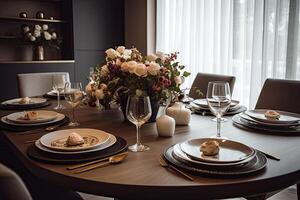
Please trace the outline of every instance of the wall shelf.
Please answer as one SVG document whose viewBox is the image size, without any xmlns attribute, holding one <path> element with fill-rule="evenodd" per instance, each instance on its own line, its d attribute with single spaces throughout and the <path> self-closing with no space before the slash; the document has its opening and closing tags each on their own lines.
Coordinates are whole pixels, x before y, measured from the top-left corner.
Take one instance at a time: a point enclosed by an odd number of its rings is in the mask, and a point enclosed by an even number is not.
<svg viewBox="0 0 300 200">
<path fill-rule="evenodd" d="M 66 21 L 62 20 L 52 19 L 54 20 L 48 19 L 42 19 L 32 18 L 28 18 L 12 17 L 0 17 L 0 20 L 4 20 L 17 21 L 21 21 L 25 22 L 23 21 L 32 22 L 40 22 L 55 23 L 66 23 Z"/>
<path fill-rule="evenodd" d="M 54 63 L 52 64 L 68 63 L 75 63 L 75 60 L 52 60 L 36 61 L 1 61 L 0 59 L 0 64 L 50 64 Z"/>
</svg>

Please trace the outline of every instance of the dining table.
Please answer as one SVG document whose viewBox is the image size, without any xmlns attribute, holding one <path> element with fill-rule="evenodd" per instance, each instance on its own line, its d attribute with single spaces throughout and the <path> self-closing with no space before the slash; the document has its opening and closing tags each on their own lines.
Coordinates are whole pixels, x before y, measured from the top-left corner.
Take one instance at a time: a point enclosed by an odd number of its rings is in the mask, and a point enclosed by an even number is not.
<svg viewBox="0 0 300 200">
<path fill-rule="evenodd" d="M 33 175 L 58 186 L 77 191 L 120 199 L 212 199 L 242 197 L 249 199 L 265 199 L 267 194 L 278 191 L 300 182 L 300 134 L 291 134 L 269 133 L 247 129 L 242 129 L 232 124 L 231 116 L 225 116 L 227 122 L 222 122 L 221 134 L 231 140 L 237 141 L 269 154 L 279 157 L 280 161 L 268 158 L 266 168 L 256 173 L 240 176 L 211 176 L 207 174 L 188 174 L 193 177 L 194 181 L 189 180 L 171 170 L 161 167 L 159 157 L 171 145 L 191 139 L 209 137 L 216 134 L 216 122 L 212 121 L 212 116 L 205 116 L 192 114 L 189 125 L 183 126 L 176 126 L 174 137 L 158 137 L 156 122 L 150 122 L 143 125 L 141 129 L 141 140 L 151 148 L 147 152 L 129 152 L 127 157 L 123 162 L 77 174 L 67 169 L 72 164 L 55 164 L 40 162 L 29 157 L 27 153 L 28 148 L 34 144 L 26 141 L 34 141 L 49 132 L 43 130 L 33 133 L 26 134 L 1 129 L 1 140 L 9 145 L 14 155 Z M 129 145 L 134 144 L 136 139 L 136 129 L 133 124 L 125 120 L 123 114 L 119 109 L 103 110 L 87 106 L 83 106 L 76 109 L 76 118 L 80 124 L 79 128 L 90 128 L 102 130 L 125 139 Z M 0 110 L 0 115 L 4 116 L 15 111 L 11 110 Z M 71 109 L 57 110 L 67 115 L 71 116 Z M 53 101 L 51 105 L 40 109 L 51 110 L 57 102 Z M 63 126 L 58 129 L 68 129 L 73 127 Z M 66 102 L 61 102 L 67 106 Z"/>
</svg>

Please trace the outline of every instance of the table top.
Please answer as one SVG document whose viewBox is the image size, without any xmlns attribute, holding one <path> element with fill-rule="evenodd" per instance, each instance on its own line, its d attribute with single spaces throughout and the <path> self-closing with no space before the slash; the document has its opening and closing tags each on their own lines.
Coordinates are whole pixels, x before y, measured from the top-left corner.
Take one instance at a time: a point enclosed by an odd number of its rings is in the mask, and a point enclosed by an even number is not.
<svg viewBox="0 0 300 200">
<path fill-rule="evenodd" d="M 33 144 L 25 144 L 26 141 L 40 138 L 45 132 L 27 135 L 19 135 L 17 133 L 1 130 L 4 137 L 11 145 L 16 155 L 32 173 L 44 179 L 59 185 L 79 191 L 106 196 L 124 198 L 143 197 L 143 199 L 148 199 L 183 198 L 187 199 L 212 198 L 225 198 L 245 196 L 273 191 L 284 188 L 300 181 L 300 135 L 269 134 L 241 129 L 234 126 L 228 116 L 228 121 L 222 124 L 221 133 L 230 139 L 238 141 L 268 153 L 278 156 L 282 159 L 279 161 L 269 159 L 265 170 L 257 174 L 249 176 L 236 178 L 220 178 L 205 176 L 194 176 L 195 180 L 190 181 L 160 166 L 158 160 L 161 153 L 168 147 L 173 144 L 184 141 L 188 139 L 211 136 L 216 134 L 216 122 L 212 121 L 210 116 L 203 116 L 192 114 L 190 125 L 186 126 L 176 126 L 175 136 L 171 137 L 158 137 L 155 123 L 148 123 L 142 126 L 141 133 L 142 142 L 150 146 L 150 151 L 135 153 L 131 151 L 125 161 L 119 164 L 92 170 L 81 174 L 76 174 L 65 169 L 70 165 L 60 165 L 48 164 L 35 161 L 29 158 L 26 153 L 27 148 Z M 95 108 L 84 107 L 76 112 L 77 118 L 80 123 L 82 128 L 94 128 L 103 130 L 126 139 L 129 145 L 134 143 L 136 138 L 135 126 L 124 120 L 122 113 L 117 110 L 100 111 Z M 0 111 L 1 117 L 13 111 Z M 70 115 L 71 110 L 66 109 L 61 112 Z M 49 107 L 43 109 L 52 109 Z"/>
</svg>

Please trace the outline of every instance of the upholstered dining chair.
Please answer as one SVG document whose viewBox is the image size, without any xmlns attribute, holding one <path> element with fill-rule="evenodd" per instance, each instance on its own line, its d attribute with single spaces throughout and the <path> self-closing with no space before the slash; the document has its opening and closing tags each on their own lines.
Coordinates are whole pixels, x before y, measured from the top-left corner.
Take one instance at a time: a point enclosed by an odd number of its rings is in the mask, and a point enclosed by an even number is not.
<svg viewBox="0 0 300 200">
<path fill-rule="evenodd" d="M 32 200 L 31 196 L 23 182 L 16 173 L 0 163 L 0 199 L 11 200 L 19 199 L 26 200 Z"/>
<path fill-rule="evenodd" d="M 300 81 L 293 80 L 273 79 L 267 79 L 264 84 L 255 107 L 257 109 L 269 109 L 286 111 L 300 114 Z"/>
<path fill-rule="evenodd" d="M 192 85 L 191 89 L 189 93 L 189 97 L 196 99 L 203 98 L 207 97 L 206 96 L 207 89 L 208 85 L 209 82 L 214 81 L 224 81 L 229 83 L 230 88 L 231 92 L 233 91 L 235 82 L 235 77 L 233 76 L 224 75 L 214 74 L 202 73 L 198 73 Z M 200 90 L 203 95 L 204 96 L 200 96 L 197 92 L 197 90 Z"/>
<path fill-rule="evenodd" d="M 69 73 L 67 72 L 50 72 L 48 73 L 35 73 L 17 74 L 17 78 L 19 95 L 20 97 L 24 97 L 37 96 L 42 95 L 51 90 L 52 90 L 52 84 L 53 76 L 56 75 L 65 75 L 68 82 L 70 80 Z"/>
<path fill-rule="evenodd" d="M 286 111 L 300 114 L 300 81 L 293 80 L 273 79 L 267 79 L 264 84 L 260 93 L 255 109 L 269 109 Z M 297 184 L 297 189 L 298 199 L 300 199 L 300 183 Z"/>
</svg>

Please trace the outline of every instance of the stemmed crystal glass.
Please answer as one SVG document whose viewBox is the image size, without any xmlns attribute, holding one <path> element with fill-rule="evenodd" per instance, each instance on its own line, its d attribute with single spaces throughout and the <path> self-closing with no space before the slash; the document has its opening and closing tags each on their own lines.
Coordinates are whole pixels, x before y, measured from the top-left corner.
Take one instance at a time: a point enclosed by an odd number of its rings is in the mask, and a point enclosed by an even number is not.
<svg viewBox="0 0 300 200">
<path fill-rule="evenodd" d="M 81 82 L 72 82 L 74 83 L 66 82 L 64 91 L 65 89 L 64 95 L 66 102 L 70 104 L 72 108 L 72 119 L 68 126 L 78 126 L 79 124 L 75 119 L 75 108 L 79 106 L 84 97 L 84 93 L 82 89 L 82 85 Z"/>
<path fill-rule="evenodd" d="M 141 152 L 146 151 L 150 149 L 147 145 L 142 144 L 140 140 L 140 130 L 141 126 L 149 120 L 152 114 L 150 100 L 149 96 L 130 96 L 128 99 L 127 103 L 126 112 L 127 119 L 131 122 L 136 125 L 136 132 L 137 136 L 136 140 L 136 144 L 129 146 L 129 150 L 135 152 Z"/>
<path fill-rule="evenodd" d="M 65 86 L 66 81 L 67 83 L 67 79 L 66 75 L 62 74 L 56 74 L 58 75 L 53 75 L 52 78 L 52 87 L 53 91 L 55 91 L 57 95 L 57 106 L 52 109 L 58 110 L 66 108 L 64 106 L 60 104 L 60 95 L 63 91 Z"/>
<path fill-rule="evenodd" d="M 217 118 L 217 135 L 212 137 L 227 139 L 225 137 L 221 137 L 220 128 L 221 130 L 221 119 L 222 117 L 226 112 L 230 106 L 231 101 L 231 97 L 230 88 L 228 82 L 215 81 L 213 82 L 209 82 L 208 86 L 206 99 L 210 110 Z"/>
</svg>

